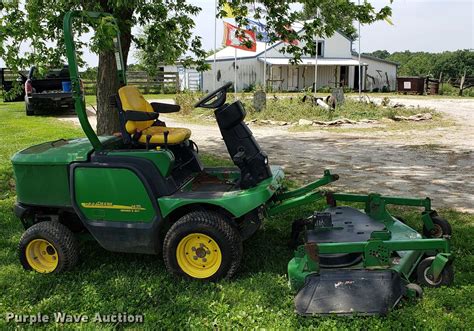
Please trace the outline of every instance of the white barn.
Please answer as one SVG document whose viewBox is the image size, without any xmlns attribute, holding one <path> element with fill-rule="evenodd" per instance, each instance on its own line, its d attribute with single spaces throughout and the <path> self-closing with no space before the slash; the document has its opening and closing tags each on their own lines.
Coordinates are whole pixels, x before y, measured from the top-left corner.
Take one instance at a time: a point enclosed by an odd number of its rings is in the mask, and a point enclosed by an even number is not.
<svg viewBox="0 0 474 331">
<path fill-rule="evenodd" d="M 264 66 L 266 61 L 267 68 L 265 81 L 272 91 L 299 91 L 312 87 L 314 83 L 315 65 L 315 58 L 309 56 L 303 57 L 298 65 L 290 65 L 291 55 L 282 53 L 280 49 L 286 45 L 283 41 L 267 46 L 266 59 L 265 61 L 265 44 L 257 41 L 257 51 L 253 52 L 237 49 L 237 90 L 240 91 L 258 85 L 264 86 Z M 344 86 L 354 89 L 358 89 L 358 56 L 352 52 L 352 40 L 337 31 L 333 36 L 323 39 L 319 39 L 318 48 L 317 88 L 328 87 Z M 362 89 L 371 91 L 375 89 L 382 89 L 395 90 L 396 86 L 397 64 L 393 62 L 383 60 L 361 55 Z M 225 82 L 234 82 L 234 66 L 235 48 L 227 47 L 216 53 L 216 66 L 214 71 L 214 55 L 209 56 L 206 60 L 213 68 L 203 73 L 202 82 L 202 91 L 211 91 L 214 87 L 213 75 L 216 74 L 216 86 L 220 86 Z"/>
</svg>

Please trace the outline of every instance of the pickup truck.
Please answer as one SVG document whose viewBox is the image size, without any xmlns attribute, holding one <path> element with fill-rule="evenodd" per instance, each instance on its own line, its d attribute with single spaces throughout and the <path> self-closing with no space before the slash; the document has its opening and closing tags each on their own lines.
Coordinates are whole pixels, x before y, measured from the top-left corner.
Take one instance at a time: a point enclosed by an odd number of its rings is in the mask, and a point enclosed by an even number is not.
<svg viewBox="0 0 474 331">
<path fill-rule="evenodd" d="M 74 102 L 72 96 L 71 88 L 63 89 L 63 83 L 70 82 L 69 71 L 67 66 L 64 66 L 63 69 L 53 69 L 48 71 L 43 77 L 39 77 L 38 73 L 34 65 L 29 71 L 25 85 L 25 95 L 26 115 L 30 116 L 39 114 L 56 113 L 61 111 L 74 112 Z"/>
</svg>

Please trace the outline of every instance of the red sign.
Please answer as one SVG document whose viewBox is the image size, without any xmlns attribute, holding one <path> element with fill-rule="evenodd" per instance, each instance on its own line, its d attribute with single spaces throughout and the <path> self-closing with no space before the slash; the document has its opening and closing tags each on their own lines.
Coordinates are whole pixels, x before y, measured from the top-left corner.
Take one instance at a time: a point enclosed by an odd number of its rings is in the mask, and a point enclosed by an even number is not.
<svg viewBox="0 0 474 331">
<path fill-rule="evenodd" d="M 231 24 L 224 22 L 224 41 L 225 45 L 244 50 L 254 52 L 256 52 L 256 36 L 254 32 L 250 30 L 240 30 L 240 31 L 244 33 L 245 37 L 236 35 L 238 31 L 239 32 L 239 28 Z M 245 40 L 249 40 L 253 43 L 250 49 L 245 44 Z"/>
</svg>

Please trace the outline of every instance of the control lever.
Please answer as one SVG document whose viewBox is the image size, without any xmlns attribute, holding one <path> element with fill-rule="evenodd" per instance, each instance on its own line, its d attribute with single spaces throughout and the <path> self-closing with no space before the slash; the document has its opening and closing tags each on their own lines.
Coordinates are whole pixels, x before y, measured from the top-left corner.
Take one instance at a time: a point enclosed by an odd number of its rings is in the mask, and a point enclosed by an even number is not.
<svg viewBox="0 0 474 331">
<path fill-rule="evenodd" d="M 167 130 L 168 131 L 164 131 L 164 145 L 166 150 L 168 150 L 168 139 L 169 131 Z"/>
<path fill-rule="evenodd" d="M 244 150 L 240 150 L 239 152 L 234 155 L 232 159 L 233 159 L 234 163 L 238 166 L 239 164 L 243 164 L 244 162 L 245 155 L 245 151 Z"/>
<path fill-rule="evenodd" d="M 146 149 L 149 150 L 149 147 L 150 141 L 152 137 L 152 135 L 147 135 L 146 138 Z"/>
</svg>

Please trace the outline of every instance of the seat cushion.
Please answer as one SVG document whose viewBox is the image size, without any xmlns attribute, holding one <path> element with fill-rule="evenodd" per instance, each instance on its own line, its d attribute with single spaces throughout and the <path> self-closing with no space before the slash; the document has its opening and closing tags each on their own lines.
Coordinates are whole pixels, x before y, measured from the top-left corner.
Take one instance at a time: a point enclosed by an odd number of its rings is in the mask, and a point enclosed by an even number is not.
<svg viewBox="0 0 474 331">
<path fill-rule="evenodd" d="M 151 135 L 150 143 L 155 144 L 165 144 L 164 134 L 165 130 L 169 132 L 168 137 L 168 144 L 172 145 L 175 144 L 179 144 L 190 138 L 191 134 L 190 130 L 186 128 L 175 128 L 171 127 L 153 126 L 155 127 L 150 127 L 142 131 L 142 134 L 138 141 L 141 143 L 146 143 L 146 136 Z"/>
</svg>

